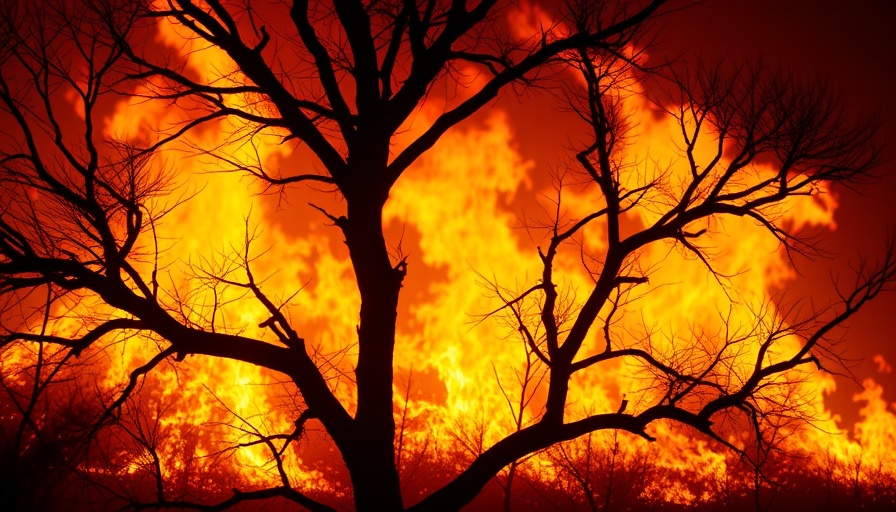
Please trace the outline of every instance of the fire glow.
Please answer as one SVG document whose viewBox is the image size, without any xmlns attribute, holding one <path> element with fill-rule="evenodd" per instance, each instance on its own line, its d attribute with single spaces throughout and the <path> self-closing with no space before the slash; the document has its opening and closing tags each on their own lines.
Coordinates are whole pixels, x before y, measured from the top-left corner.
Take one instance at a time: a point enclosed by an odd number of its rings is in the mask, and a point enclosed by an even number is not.
<svg viewBox="0 0 896 512">
<path fill-rule="evenodd" d="M 534 127 L 514 125 L 508 108 L 500 103 L 479 118 L 448 132 L 406 172 L 391 191 L 384 213 L 384 229 L 395 262 L 407 257 L 408 269 L 399 314 L 393 381 L 396 459 L 405 502 L 412 505 L 448 481 L 493 444 L 538 420 L 545 403 L 547 368 L 527 344 L 507 303 L 539 282 L 551 214 L 571 225 L 594 210 L 597 190 L 571 171 L 555 170 L 553 180 L 519 149 L 516 134 Z M 337 213 L 345 205 L 333 194 L 302 188 L 266 189 L 244 171 L 261 168 L 278 175 L 303 162 L 305 150 L 281 133 L 248 136 L 242 121 L 230 118 L 208 122 L 171 142 L 148 162 L 153 174 L 169 178 L 172 193 L 153 198 L 147 211 L 172 210 L 137 241 L 140 274 L 155 276 L 163 303 L 178 305 L 183 324 L 279 343 L 266 324 L 271 314 L 243 285 L 248 264 L 255 282 L 280 305 L 345 409 L 355 415 L 357 400 L 354 376 L 361 300 L 342 234 L 320 210 Z M 288 485 L 337 508 L 351 508 L 352 489 L 339 454 L 317 420 L 303 418 L 304 403 L 290 380 L 254 365 L 226 359 L 189 355 L 180 362 L 173 357 L 134 381 L 139 390 L 121 405 L 116 424 L 99 430 L 80 470 L 153 495 L 155 478 L 162 476 L 171 493 L 225 499 L 236 487 L 255 488 Z M 661 359 L 690 358 L 697 369 L 730 338 L 747 340 L 729 354 L 733 381 L 749 373 L 762 337 L 790 321 L 780 294 L 796 276 L 777 239 L 749 216 L 703 220 L 701 243 L 721 281 L 694 254 L 673 243 L 652 243 L 632 264 L 650 280 L 619 293 L 619 308 L 604 307 L 577 360 L 601 352 L 605 341 L 601 327 L 611 314 L 613 344 L 647 346 Z M 583 488 L 611 504 L 603 480 L 589 481 L 576 471 L 589 464 L 606 474 L 608 464 L 643 474 L 629 477 L 628 502 L 659 502 L 694 506 L 754 487 L 754 474 L 731 448 L 671 422 L 655 422 L 647 428 L 654 442 L 611 430 L 593 433 L 536 453 L 497 474 L 493 494 L 514 478 L 560 492 L 583 504 Z M 855 400 L 864 404 L 853 432 L 844 431 L 823 404 L 835 384 L 830 374 L 801 367 L 787 372 L 788 386 L 769 386 L 766 399 L 788 401 L 797 416 L 813 419 L 781 424 L 776 448 L 841 482 L 861 481 L 870 490 L 878 482 L 896 481 L 896 417 L 877 383 L 868 379 Z M 659 178 L 663 185 L 649 189 L 644 204 L 659 205 L 687 185 L 691 171 L 683 154 L 679 121 L 646 98 L 641 85 L 633 78 L 618 107 L 630 127 L 619 165 L 621 189 L 636 190 Z M 573 375 L 564 419 L 571 422 L 600 411 L 640 413 L 659 399 L 639 359 L 614 359 Z M 89 382 L 106 401 L 120 393 L 134 370 L 158 355 L 162 339 L 129 333 L 109 337 L 82 355 L 86 369 L 71 372 L 78 383 Z M 175 132 L 194 114 L 186 104 L 120 98 L 101 129 L 105 137 L 138 143 Z M 559 295 L 569 309 L 580 305 L 593 285 L 581 254 L 605 251 L 606 223 L 594 222 L 568 244 L 553 265 Z M 160 17 L 156 43 L 188 57 L 186 73 L 203 83 L 231 83 L 235 72 L 231 59 Z M 792 229 L 835 229 L 836 198 L 826 189 L 814 195 L 788 198 L 769 213 Z M 91 296 L 74 296 L 57 304 L 46 331 L 76 339 L 92 326 L 83 319 L 114 318 L 118 313 Z M 433 124 L 445 105 L 424 103 L 395 140 L 394 155 Z M 37 353 L 33 343 L 21 343 L 3 350 L 2 371 L 26 381 Z M 657 222 L 663 210 L 637 206 L 623 216 L 632 231 Z M 750 454 L 752 437 L 730 424 L 723 441 Z M 799 337 L 788 335 L 778 343 L 770 361 L 789 357 L 802 347 Z M 717 142 L 705 132 L 693 155 L 698 162 L 712 160 Z M 515 303 L 522 315 L 534 315 L 540 304 L 534 295 Z M 748 181 L 776 171 L 754 163 Z M 531 21 L 540 15 L 514 9 L 507 15 Z M 255 108 L 256 98 L 245 94 L 239 108 Z M 469 89 L 482 87 L 471 69 Z M 195 148 L 213 148 L 226 162 Z"/>
</svg>

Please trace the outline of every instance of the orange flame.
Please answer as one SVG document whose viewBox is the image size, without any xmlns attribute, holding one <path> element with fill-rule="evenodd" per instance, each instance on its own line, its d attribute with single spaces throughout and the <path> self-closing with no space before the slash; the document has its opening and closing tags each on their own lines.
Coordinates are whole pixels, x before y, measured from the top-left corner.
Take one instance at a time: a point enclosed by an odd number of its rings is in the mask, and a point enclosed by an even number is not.
<svg viewBox="0 0 896 512">
<path fill-rule="evenodd" d="M 527 375 L 525 346 L 499 317 L 482 318 L 504 304 L 499 294 L 523 291 L 539 279 L 538 232 L 522 230 L 510 206 L 520 200 L 536 211 L 535 197 L 548 209 L 557 191 L 537 189 L 532 174 L 541 171 L 519 153 L 508 114 L 496 107 L 482 124 L 450 131 L 393 189 L 384 219 L 398 251 L 411 255 L 411 270 L 396 352 L 395 416 L 400 429 L 399 462 L 404 480 L 411 481 L 418 460 L 443 461 L 450 475 L 467 459 L 535 419 L 543 398 L 537 382 L 545 370 L 533 362 Z M 159 252 L 159 282 L 174 295 L 162 300 L 190 304 L 182 312 L 184 321 L 203 327 L 235 331 L 274 342 L 269 332 L 259 326 L 269 315 L 245 290 L 212 280 L 212 273 L 245 280 L 242 256 L 248 239 L 252 273 L 269 296 L 292 300 L 287 308 L 298 331 L 305 334 L 339 399 L 352 411 L 355 326 L 360 305 L 351 267 L 335 229 L 324 228 L 313 210 L 299 206 L 278 210 L 243 174 L 214 172 L 222 165 L 212 157 L 195 156 L 195 147 L 213 147 L 244 166 L 290 161 L 293 149 L 274 137 L 254 146 L 233 135 L 243 127 L 220 120 L 180 139 L 152 163 L 159 174 L 174 173 L 177 186 L 191 195 L 157 226 L 156 240 L 142 239 L 143 251 Z M 208 358 L 192 358 L 148 377 L 133 422 L 150 422 L 166 433 L 159 441 L 163 472 L 174 478 L 188 473 L 187 461 L 209 468 L 224 461 L 251 485 L 276 485 L 278 476 L 266 445 L 252 442 L 257 436 L 290 431 L 302 404 L 277 377 L 248 364 Z M 775 239 L 749 219 L 710 220 L 706 242 L 718 273 L 733 276 L 727 286 L 719 285 L 701 262 L 671 246 L 656 245 L 643 252 L 637 265 L 652 272 L 644 296 L 618 314 L 617 330 L 648 341 L 656 352 L 666 355 L 688 343 L 715 343 L 723 329 L 748 332 L 760 310 L 778 321 L 772 294 L 796 277 Z M 798 428 L 785 442 L 789 449 L 832 457 L 842 480 L 859 464 L 860 478 L 896 477 L 896 415 L 877 384 L 869 380 L 854 400 L 865 403 L 851 439 L 824 406 L 824 397 L 834 389 L 833 379 L 822 372 L 802 374 L 795 401 L 816 419 L 813 428 Z M 680 128 L 670 116 L 658 114 L 641 94 L 624 99 L 624 112 L 636 128 L 627 150 L 623 186 L 631 190 L 656 177 L 644 173 L 644 158 L 668 168 L 665 184 L 673 189 L 688 181 L 675 138 Z M 722 482 L 734 463 L 727 451 L 662 422 L 650 431 L 660 441 L 648 447 L 630 439 L 629 457 L 647 452 L 658 467 L 687 473 L 702 481 Z M 634 411 L 656 398 L 644 386 L 641 367 L 633 363 L 613 363 L 576 376 L 570 388 L 568 419 L 595 411 L 615 411 L 625 396 Z M 292 486 L 338 498 L 345 495 L 344 484 L 327 470 L 338 461 L 322 452 L 318 435 L 287 454 L 287 474 Z M 153 102 L 124 101 L 106 125 L 108 136 L 142 138 L 151 130 L 171 133 L 188 114 Z M 154 339 L 120 338 L 105 348 L 98 385 L 109 394 L 155 353 Z M 208 82 L 230 79 L 229 59 L 219 51 L 182 37 L 174 25 L 159 25 L 160 42 L 194 54 L 192 71 Z M 776 214 L 795 228 L 820 225 L 834 230 L 835 197 L 826 189 L 816 198 L 790 198 Z M 556 265 L 570 307 L 588 290 L 591 282 L 574 251 Z M 709 499 L 680 480 L 647 484 L 644 494 L 680 504 Z M 565 478 L 562 460 L 550 450 L 525 461 L 528 477 L 548 481 Z M 591 211 L 593 190 L 563 189 L 562 216 L 577 220 Z M 58 334 L 80 332 L 79 315 L 101 311 L 103 305 L 84 299 L 52 327 Z M 439 113 L 424 106 L 404 135 L 408 140 Z M 122 472 L 138 472 L 149 463 L 144 457 L 120 453 Z M 581 239 L 589 250 L 600 251 L 603 227 L 595 223 Z M 640 207 L 625 219 L 634 225 L 649 225 L 659 214 Z M 597 328 L 582 351 L 598 351 L 603 341 Z M 695 150 L 698 159 L 714 153 L 709 141 Z M 570 458 L 582 456 L 582 440 L 569 445 Z M 755 360 L 755 348 L 736 355 L 744 364 Z M 6 351 L 2 366 L 25 364 Z M 784 341 L 782 351 L 798 350 L 798 339 Z M 595 443 L 609 443 L 613 434 L 595 434 Z M 645 202 L 664 203 L 658 188 Z M 170 206 L 176 199 L 166 198 L 150 208 Z M 521 382 L 528 382 L 528 395 L 519 398 Z M 741 447 L 747 440 L 733 437 L 728 442 Z M 222 448 L 239 445 L 224 458 Z M 756 165 L 757 176 L 769 171 Z"/>
</svg>

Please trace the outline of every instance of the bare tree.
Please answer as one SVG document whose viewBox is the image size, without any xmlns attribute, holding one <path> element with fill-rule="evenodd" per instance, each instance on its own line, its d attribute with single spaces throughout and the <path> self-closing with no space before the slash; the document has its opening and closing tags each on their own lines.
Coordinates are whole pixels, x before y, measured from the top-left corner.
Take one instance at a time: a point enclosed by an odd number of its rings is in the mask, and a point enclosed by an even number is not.
<svg viewBox="0 0 896 512">
<path fill-rule="evenodd" d="M 649 485 L 652 478 L 659 472 L 655 465 L 654 456 L 643 446 L 621 444 L 619 433 L 615 431 L 607 436 L 591 433 L 569 442 L 559 444 L 551 448 L 551 458 L 566 476 L 566 481 L 574 487 L 569 493 L 571 496 L 582 495 L 589 510 L 593 512 L 630 509 Z"/>
<path fill-rule="evenodd" d="M 234 359 L 271 370 L 294 384 L 303 406 L 297 429 L 309 419 L 318 420 L 336 445 L 348 471 L 357 510 L 404 510 L 396 460 L 393 365 L 398 304 L 409 261 L 391 257 L 383 229 L 383 208 L 397 179 L 451 128 L 465 121 L 509 87 L 539 87 L 573 68 L 583 85 L 565 89 L 591 134 L 575 163 L 593 191 L 593 213 L 568 222 L 559 214 L 548 223 L 540 276 L 522 295 L 504 301 L 513 312 L 524 300 L 536 306 L 537 315 L 514 317 L 527 345 L 528 365 L 536 358 L 547 369 L 545 397 L 532 421 L 480 451 L 459 475 L 412 507 L 416 510 L 456 510 L 469 503 L 502 469 L 539 450 L 600 430 L 624 430 L 653 440 L 646 427 L 657 420 L 673 420 L 728 445 L 716 428 L 732 416 L 744 417 L 761 434 L 765 419 L 781 413 L 775 390 L 790 385 L 801 367 L 822 366 L 833 359 L 828 334 L 869 300 L 890 287 L 896 274 L 896 251 L 891 244 L 881 261 L 865 263 L 838 306 L 781 321 L 770 310 L 758 311 L 753 327 L 736 326 L 683 355 L 654 353 L 649 338 L 629 340 L 614 328 L 614 315 L 650 277 L 637 259 L 652 244 L 673 243 L 712 268 L 712 256 L 700 247 L 705 220 L 730 216 L 752 218 L 789 249 L 807 249 L 777 216 L 774 208 L 790 197 L 817 194 L 820 184 L 861 181 L 878 161 L 873 125 L 850 124 L 828 90 L 748 69 L 726 75 L 715 68 L 675 74 L 667 83 L 675 101 L 663 103 L 680 123 L 682 152 L 691 172 L 682 184 L 657 166 L 634 188 L 621 185 L 627 126 L 621 104 L 640 65 L 629 49 L 641 46 L 654 18 L 671 8 L 666 0 L 606 2 L 568 1 L 557 7 L 555 22 L 522 39 L 506 33 L 497 1 L 339 1 L 326 5 L 297 0 L 288 6 L 236 2 L 177 0 L 149 5 L 104 0 L 81 6 L 77 17 L 63 2 L 38 15 L 22 6 L 5 17 L 0 98 L 5 128 L 0 156 L 3 190 L 0 226 L 0 288 L 8 311 L 19 310 L 20 325 L 51 310 L 51 300 L 35 306 L 29 298 L 36 290 L 49 290 L 54 300 L 98 301 L 115 313 L 85 320 L 74 335 L 4 325 L 4 344 L 17 341 L 64 347 L 75 358 L 104 338 L 140 333 L 157 344 L 158 354 L 138 369 L 103 417 L 114 415 L 145 375 L 190 355 Z M 271 316 L 262 324 L 278 341 L 268 342 L 218 324 L 215 304 L 197 320 L 188 297 L 160 284 L 155 228 L 168 211 L 152 199 L 173 193 L 170 179 L 147 172 L 145 164 L 154 151 L 204 123 L 224 117 L 244 123 L 247 140 L 266 134 L 302 142 L 312 153 L 308 169 L 288 176 L 236 162 L 210 148 L 198 148 L 274 187 L 321 186 L 343 198 L 344 213 L 321 211 L 344 236 L 361 300 L 357 330 L 356 409 L 352 414 L 334 393 L 312 349 L 252 273 L 248 247 L 225 268 L 207 269 L 208 285 L 238 287 L 261 304 Z M 96 127 L 108 92 L 133 91 L 149 100 L 187 105 L 194 118 L 143 148 L 112 139 Z M 567 413 L 570 379 L 612 360 L 637 360 L 652 385 L 640 402 L 571 419 Z M 144 22 L 172 22 L 191 43 L 226 53 L 233 70 L 208 83 L 184 70 L 179 57 L 161 55 L 146 44 Z M 213 506 L 168 498 L 155 450 L 156 432 L 135 434 L 143 444 L 158 482 L 154 500 L 133 506 L 222 509 L 247 501 L 280 497 L 312 509 L 329 509 L 293 487 L 281 467 L 279 487 L 239 492 Z M 396 135 L 441 83 L 456 83 L 461 65 L 481 74 L 481 85 L 448 101 L 440 115 L 407 145 L 395 146 Z M 577 246 L 594 285 L 582 303 L 561 301 L 555 260 Z M 55 98 L 61 87 L 72 91 L 83 119 L 74 135 L 61 127 Z M 575 242 L 586 225 L 606 223 L 605 252 L 592 255 Z M 248 426 L 245 434 L 268 446 L 278 468 L 284 448 L 299 435 L 273 436 Z M 655 220 L 632 233 L 622 232 L 622 215 L 644 207 L 655 213 Z M 693 148 L 708 138 L 717 150 L 708 161 L 698 161 Z M 604 349 L 589 353 L 585 341 L 602 324 Z M 790 335 L 802 340 L 796 351 L 778 350 L 780 340 Z M 755 162 L 771 164 L 774 172 L 756 172 Z M 296 57 L 289 63 L 279 57 L 288 51 Z"/>
</svg>

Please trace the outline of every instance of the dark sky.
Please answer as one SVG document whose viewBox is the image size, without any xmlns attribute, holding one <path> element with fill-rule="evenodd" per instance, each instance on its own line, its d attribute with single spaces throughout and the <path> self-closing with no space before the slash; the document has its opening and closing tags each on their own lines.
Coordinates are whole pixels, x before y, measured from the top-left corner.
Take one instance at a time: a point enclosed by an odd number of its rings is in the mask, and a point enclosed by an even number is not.
<svg viewBox="0 0 896 512">
<path fill-rule="evenodd" d="M 881 252 L 887 232 L 896 234 L 896 77 L 896 1 L 875 0 L 716 0 L 703 2 L 689 9 L 667 16 L 661 37 L 661 47 L 671 55 L 700 56 L 712 60 L 722 57 L 736 61 L 762 59 L 770 65 L 784 65 L 800 76 L 825 78 L 841 96 L 844 106 L 857 115 L 879 115 L 882 123 L 880 138 L 889 141 L 888 160 L 878 170 L 880 177 L 872 184 L 857 191 L 835 189 L 841 206 L 836 215 L 837 231 L 823 234 L 822 247 L 835 254 L 833 258 L 799 263 L 798 268 L 803 277 L 793 285 L 794 292 L 825 300 L 832 290 L 831 275 L 850 276 L 849 262 L 855 263 L 859 255 L 871 255 Z M 863 359 L 854 370 L 859 381 L 870 376 L 885 386 L 885 399 L 896 403 L 896 374 L 881 374 L 871 358 L 880 353 L 891 365 L 896 366 L 896 293 L 889 293 L 875 301 L 850 322 L 846 342 L 849 356 Z M 838 390 L 828 403 L 850 424 L 859 409 L 850 398 L 861 388 L 845 379 L 838 379 Z"/>
</svg>

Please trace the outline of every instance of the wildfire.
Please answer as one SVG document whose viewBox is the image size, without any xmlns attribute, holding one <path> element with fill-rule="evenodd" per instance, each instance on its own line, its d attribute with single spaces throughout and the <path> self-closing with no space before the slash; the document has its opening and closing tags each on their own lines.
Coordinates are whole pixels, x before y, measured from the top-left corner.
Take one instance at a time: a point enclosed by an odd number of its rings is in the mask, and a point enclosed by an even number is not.
<svg viewBox="0 0 896 512">
<path fill-rule="evenodd" d="M 549 235 L 537 217 L 556 210 L 571 223 L 595 209 L 595 187 L 575 186 L 573 175 L 558 171 L 553 188 L 536 176 L 542 170 L 519 149 L 515 134 L 534 127 L 514 126 L 512 114 L 499 104 L 482 120 L 449 132 L 395 185 L 383 221 L 396 261 L 407 256 L 410 267 L 399 317 L 394 390 L 399 470 L 410 501 L 455 473 L 464 463 L 505 436 L 535 421 L 544 402 L 546 368 L 527 348 L 503 306 L 540 280 L 539 249 Z M 341 234 L 308 201 L 327 211 L 339 212 L 340 200 L 298 190 L 271 196 L 240 169 L 290 167 L 302 159 L 301 149 L 279 136 L 245 139 L 239 121 L 219 119 L 171 143 L 151 163 L 155 173 L 188 193 L 159 198 L 149 209 L 173 209 L 138 245 L 146 258 L 140 271 L 154 275 L 167 294 L 159 300 L 178 310 L 186 324 L 278 342 L 264 324 L 270 314 L 242 284 L 251 275 L 268 296 L 276 299 L 307 342 L 330 385 L 350 413 L 355 408 L 354 369 L 360 300 Z M 137 381 L 141 391 L 121 408 L 121 426 L 144 446 L 121 433 L 101 433 L 110 473 L 131 474 L 157 470 L 181 485 L 228 487 L 211 481 L 215 473 L 256 485 L 276 485 L 281 478 L 266 437 L 297 432 L 300 441 L 284 453 L 284 477 L 297 488 L 338 501 L 349 495 L 340 460 L 314 419 L 296 428 L 304 404 L 288 382 L 253 365 L 192 355 L 182 362 L 169 362 Z M 700 243 L 714 258 L 712 264 L 721 281 L 693 254 L 676 246 L 655 244 L 640 254 L 636 265 L 649 275 L 649 283 L 623 299 L 618 311 L 602 310 L 598 325 L 612 315 L 615 344 L 649 346 L 655 354 L 670 357 L 686 345 L 696 367 L 728 337 L 757 338 L 786 319 L 778 309 L 779 294 L 796 275 L 776 239 L 747 217 L 715 220 L 693 228 L 709 230 Z M 640 490 L 644 495 L 683 505 L 707 500 L 738 473 L 741 462 L 725 447 L 665 422 L 649 427 L 655 443 L 613 433 L 597 433 L 535 455 L 520 464 L 528 479 L 574 488 L 567 465 L 595 453 L 616 454 L 630 467 L 659 468 L 666 472 Z M 833 467 L 838 479 L 896 479 L 896 408 L 883 400 L 881 386 L 869 380 L 855 400 L 864 404 L 851 436 L 823 406 L 835 385 L 828 373 L 804 371 L 796 387 L 768 392 L 787 393 L 798 412 L 813 418 L 812 425 L 784 425 L 781 446 L 820 467 Z M 620 103 L 633 128 L 627 142 L 622 187 L 633 190 L 656 178 L 649 169 L 664 169 L 664 192 L 688 183 L 678 123 L 634 90 Z M 658 398 L 637 362 L 609 362 L 577 374 L 571 383 L 567 418 L 573 420 L 589 412 L 640 411 Z M 124 99 L 108 119 L 105 134 L 138 142 L 176 130 L 192 115 L 187 104 L 172 108 L 159 102 Z M 158 353 L 159 339 L 121 335 L 90 354 L 98 392 L 108 398 L 129 381 L 131 373 Z M 221 52 L 184 38 L 174 26 L 161 21 L 157 42 L 190 55 L 188 70 L 208 82 L 233 80 L 230 59 Z M 825 189 L 820 196 L 791 198 L 774 214 L 796 230 L 806 227 L 835 229 L 836 196 Z M 592 282 L 575 247 L 556 261 L 561 297 L 571 309 L 582 302 Z M 84 318 L 109 318 L 108 307 L 87 299 L 59 305 L 53 332 L 76 334 L 85 329 Z M 605 225 L 594 224 L 575 242 L 591 253 L 600 253 Z M 439 107 L 426 105 L 403 135 L 409 141 L 438 116 Z M 663 212 L 635 207 L 624 220 L 637 228 L 654 222 Z M 27 363 L 33 355 L 22 350 L 3 352 L 3 370 Z M 730 356 L 734 369 L 755 362 L 758 343 Z M 581 353 L 596 354 L 607 342 L 596 326 Z M 770 358 L 786 356 L 802 345 L 791 335 Z M 710 159 L 715 149 L 709 138 L 695 150 L 695 159 Z M 751 441 L 732 429 L 726 442 L 745 450 Z M 195 148 L 214 148 L 228 163 Z M 706 481 L 706 489 L 688 484 Z M 756 177 L 767 171 L 757 164 Z"/>
</svg>

